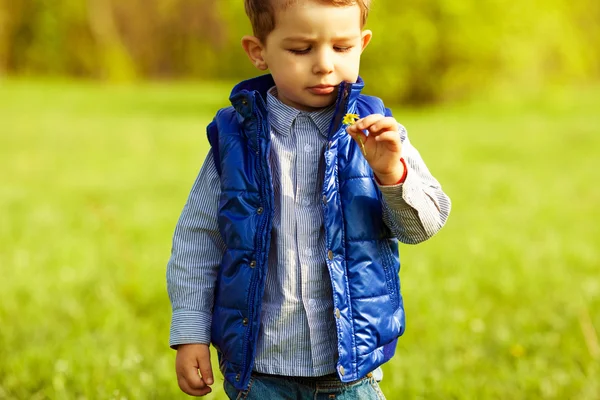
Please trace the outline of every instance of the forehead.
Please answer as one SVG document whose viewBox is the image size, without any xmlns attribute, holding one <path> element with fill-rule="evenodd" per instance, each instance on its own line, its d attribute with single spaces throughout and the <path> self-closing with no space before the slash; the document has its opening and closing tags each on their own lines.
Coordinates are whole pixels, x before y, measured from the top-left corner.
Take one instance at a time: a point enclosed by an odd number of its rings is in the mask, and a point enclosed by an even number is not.
<svg viewBox="0 0 600 400">
<path fill-rule="evenodd" d="M 293 5 L 310 2 L 322 2 L 318 0 L 268 0 L 275 11 L 277 11 L 284 10 Z"/>
<path fill-rule="evenodd" d="M 315 0 L 272 0 L 275 6 L 275 31 L 281 34 L 302 34 L 309 35 L 332 34 L 346 36 L 360 32 L 362 27 L 361 20 L 361 10 L 357 3 L 346 5 L 335 5 L 330 2 L 319 1 Z"/>
<path fill-rule="evenodd" d="M 346 7 L 355 5 L 359 6 L 355 1 L 349 0 L 309 0 L 268 0 L 274 11 L 278 11 L 285 10 L 293 6 L 302 6 L 307 4 L 311 4 L 317 3 L 323 6 L 332 7 Z"/>
</svg>

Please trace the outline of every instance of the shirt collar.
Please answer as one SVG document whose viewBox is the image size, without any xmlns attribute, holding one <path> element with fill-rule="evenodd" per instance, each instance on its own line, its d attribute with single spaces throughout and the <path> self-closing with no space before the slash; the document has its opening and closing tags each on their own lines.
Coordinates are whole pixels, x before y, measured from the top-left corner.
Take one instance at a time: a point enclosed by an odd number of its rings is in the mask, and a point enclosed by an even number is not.
<svg viewBox="0 0 600 400">
<path fill-rule="evenodd" d="M 277 89 L 274 85 L 267 93 L 267 106 L 270 124 L 276 133 L 286 136 L 290 134 L 295 119 L 300 115 L 306 115 L 313 121 L 321 135 L 327 138 L 331 123 L 335 110 L 335 104 L 320 110 L 310 112 L 300 111 L 281 102 L 277 97 Z"/>
</svg>

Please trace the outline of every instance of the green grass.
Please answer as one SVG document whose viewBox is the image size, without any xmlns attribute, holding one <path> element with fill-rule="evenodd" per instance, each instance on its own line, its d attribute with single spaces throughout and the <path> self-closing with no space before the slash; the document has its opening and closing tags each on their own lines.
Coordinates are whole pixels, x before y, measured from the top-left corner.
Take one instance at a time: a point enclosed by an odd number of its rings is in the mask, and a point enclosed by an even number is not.
<svg viewBox="0 0 600 400">
<path fill-rule="evenodd" d="M 0 81 L 0 341 L 0 399 L 183 399 L 174 376 L 174 352 L 168 348 L 170 310 L 165 287 L 165 270 L 174 225 L 207 149 L 204 128 L 218 107 L 225 105 L 230 86 L 193 84 L 127 86 L 108 86 L 64 82 Z M 409 325 L 392 362 L 385 366 L 384 391 L 389 399 L 600 399 L 600 217 L 599 204 L 600 104 L 599 87 L 553 90 L 539 96 L 521 95 L 417 111 L 395 108 L 396 117 L 408 127 L 412 140 L 453 200 L 453 210 L 446 228 L 429 242 L 413 247 L 403 246 L 402 279 Z M 217 380 L 213 399 L 223 399 L 220 373 Z"/>
</svg>

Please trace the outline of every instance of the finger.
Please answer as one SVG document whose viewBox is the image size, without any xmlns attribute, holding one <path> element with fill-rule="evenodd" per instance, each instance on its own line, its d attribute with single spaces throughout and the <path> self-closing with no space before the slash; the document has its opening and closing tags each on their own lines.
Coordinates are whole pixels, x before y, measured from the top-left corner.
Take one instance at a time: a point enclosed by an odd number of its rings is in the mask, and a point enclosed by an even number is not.
<svg viewBox="0 0 600 400">
<path fill-rule="evenodd" d="M 363 133 L 353 125 L 354 126 L 348 126 L 346 130 L 349 135 L 353 138 L 355 138 L 358 134 Z"/>
<path fill-rule="evenodd" d="M 212 385 L 214 381 L 210 358 L 210 352 L 208 352 L 204 355 L 197 358 L 201 377 L 203 381 L 208 385 Z"/>
<path fill-rule="evenodd" d="M 398 132 L 390 131 L 386 131 L 379 134 L 375 135 L 376 134 L 370 135 L 376 142 L 381 143 L 387 145 L 390 150 L 397 151 L 401 151 L 402 145 Z"/>
<path fill-rule="evenodd" d="M 211 388 L 207 386 L 205 388 L 201 389 L 196 389 L 192 388 L 186 380 L 182 377 L 178 378 L 178 383 L 181 390 L 185 393 L 192 396 L 203 396 L 213 391 Z"/>
<path fill-rule="evenodd" d="M 356 124 L 352 125 L 349 125 L 346 129 L 347 133 L 351 135 L 355 135 L 360 132 L 362 132 L 362 130 L 358 128 Z"/>
<path fill-rule="evenodd" d="M 356 129 L 361 130 L 365 130 L 378 121 L 386 117 L 380 114 L 372 114 L 368 116 L 359 120 L 353 125 Z"/>
<path fill-rule="evenodd" d="M 384 131 L 397 131 L 398 127 L 397 121 L 392 117 L 384 117 L 386 118 L 379 119 L 368 128 L 371 133 L 376 133 Z"/>
<path fill-rule="evenodd" d="M 352 136 L 354 134 L 359 130 L 356 127 L 356 125 L 350 125 L 346 127 L 346 132 Z"/>
<path fill-rule="evenodd" d="M 182 376 L 191 389 L 199 390 L 207 388 L 207 386 L 203 379 L 199 375 L 197 367 L 193 366 L 186 368 L 183 372 Z"/>
<path fill-rule="evenodd" d="M 401 143 L 401 140 L 399 135 L 398 132 L 394 131 L 386 130 L 388 131 L 384 131 L 370 134 L 369 137 L 373 138 L 375 141 L 380 142 L 396 142 Z"/>
<path fill-rule="evenodd" d="M 355 130 L 357 131 L 349 132 L 348 133 L 352 138 L 355 141 L 360 144 L 361 144 L 361 139 L 363 144 L 367 141 L 367 135 L 363 132 L 359 130 Z"/>
</svg>

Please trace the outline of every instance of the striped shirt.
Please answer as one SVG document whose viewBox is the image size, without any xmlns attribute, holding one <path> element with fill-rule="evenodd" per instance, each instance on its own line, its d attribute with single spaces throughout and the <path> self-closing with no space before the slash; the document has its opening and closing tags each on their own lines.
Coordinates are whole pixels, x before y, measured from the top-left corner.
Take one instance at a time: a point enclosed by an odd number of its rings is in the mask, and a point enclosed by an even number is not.
<svg viewBox="0 0 600 400">
<path fill-rule="evenodd" d="M 322 208 L 319 203 L 324 176 L 324 155 L 330 123 L 334 113 L 334 106 L 314 112 L 302 112 L 278 101 L 276 88 L 271 88 L 267 98 L 272 145 L 269 161 L 272 169 L 274 197 L 274 215 L 272 235 L 254 370 L 262 373 L 292 376 L 319 376 L 335 372 L 337 357 L 337 341 L 331 283 L 326 263 L 326 250 Z M 215 281 L 225 247 L 217 224 L 220 180 L 210 151 L 193 186 L 176 228 L 167 273 L 168 289 L 173 309 L 170 346 L 188 343 L 209 343 Z M 450 210 L 450 201 L 428 170 L 416 149 L 411 146 L 404 128 L 400 126 L 403 147 L 402 154 L 408 166 L 407 178 L 403 184 L 379 187 L 383 194 L 383 220 L 401 242 L 413 244 L 424 241 L 433 235 L 444 225 Z"/>
</svg>

